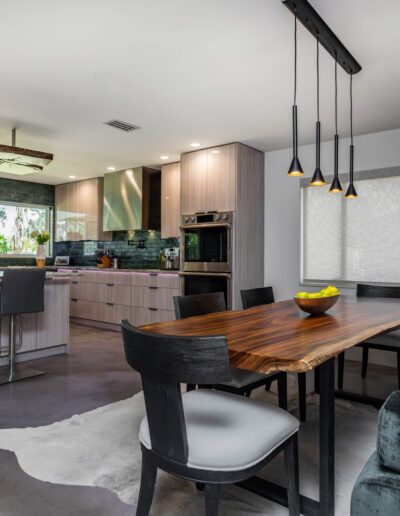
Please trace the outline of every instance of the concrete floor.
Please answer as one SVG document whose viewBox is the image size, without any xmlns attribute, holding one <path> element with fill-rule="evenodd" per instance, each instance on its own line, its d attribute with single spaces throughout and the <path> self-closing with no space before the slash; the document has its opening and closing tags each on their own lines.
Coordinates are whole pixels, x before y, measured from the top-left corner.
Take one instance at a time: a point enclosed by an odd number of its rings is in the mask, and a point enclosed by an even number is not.
<svg viewBox="0 0 400 516">
<path fill-rule="evenodd" d="M 9 428 L 46 425 L 131 396 L 141 389 L 139 375 L 130 369 L 125 362 L 120 334 L 73 325 L 71 329 L 71 351 L 69 355 L 62 355 L 32 362 L 35 367 L 46 371 L 44 376 L 0 387 L 0 428 Z M 69 516 L 75 515 L 120 516 L 131 515 L 135 512 L 132 507 L 122 503 L 112 492 L 101 488 L 64 486 L 38 481 L 25 474 L 19 466 L 13 453 L 0 450 L 0 516 Z M 345 389 L 384 398 L 397 388 L 396 370 L 384 367 L 370 365 L 366 381 L 361 380 L 359 363 L 347 361 L 345 371 Z"/>
</svg>

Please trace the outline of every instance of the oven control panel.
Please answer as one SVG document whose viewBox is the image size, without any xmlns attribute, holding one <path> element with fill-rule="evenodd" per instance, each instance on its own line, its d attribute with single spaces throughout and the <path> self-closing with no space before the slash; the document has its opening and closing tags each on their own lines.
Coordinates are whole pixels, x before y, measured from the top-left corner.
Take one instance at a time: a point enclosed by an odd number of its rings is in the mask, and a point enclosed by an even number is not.
<svg viewBox="0 0 400 516">
<path fill-rule="evenodd" d="M 204 224 L 217 224 L 226 223 L 231 224 L 233 216 L 232 212 L 207 212 L 205 213 L 199 213 L 187 215 L 182 215 L 182 226 L 197 224 L 199 225 Z"/>
</svg>

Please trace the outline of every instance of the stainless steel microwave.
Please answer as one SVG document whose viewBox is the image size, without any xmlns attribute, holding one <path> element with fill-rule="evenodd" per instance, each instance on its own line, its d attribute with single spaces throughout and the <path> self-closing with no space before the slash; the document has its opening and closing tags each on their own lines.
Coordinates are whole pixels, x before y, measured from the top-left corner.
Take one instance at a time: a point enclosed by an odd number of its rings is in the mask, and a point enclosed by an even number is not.
<svg viewBox="0 0 400 516">
<path fill-rule="evenodd" d="M 181 235 L 181 270 L 185 272 L 203 272 L 230 273 L 232 270 L 232 232 L 233 212 L 214 212 L 212 213 L 200 213 L 182 216 Z"/>
</svg>

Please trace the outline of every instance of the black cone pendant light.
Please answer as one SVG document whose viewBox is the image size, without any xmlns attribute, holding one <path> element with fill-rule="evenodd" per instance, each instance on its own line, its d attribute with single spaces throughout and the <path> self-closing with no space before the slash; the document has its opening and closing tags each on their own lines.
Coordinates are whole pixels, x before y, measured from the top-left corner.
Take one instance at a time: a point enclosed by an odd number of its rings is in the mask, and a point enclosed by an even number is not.
<svg viewBox="0 0 400 516">
<path fill-rule="evenodd" d="M 297 17 L 295 12 L 295 21 L 294 44 L 294 103 L 292 107 L 293 140 L 293 158 L 288 171 L 288 175 L 293 176 L 302 176 L 304 173 L 302 167 L 298 158 L 298 137 L 297 114 L 296 96 L 297 90 Z"/>
<path fill-rule="evenodd" d="M 316 135 L 316 168 L 309 186 L 321 186 L 325 184 L 325 181 L 322 172 L 320 168 L 320 153 L 321 133 L 321 129 L 319 107 L 319 41 L 317 38 L 317 112 Z"/>
<path fill-rule="evenodd" d="M 350 183 L 345 196 L 346 198 L 350 199 L 358 197 L 357 193 L 355 189 L 353 181 L 354 181 L 354 156 L 353 133 L 353 111 L 352 88 L 352 81 L 354 75 L 350 74 L 350 131 L 351 135 L 350 156 Z"/>
<path fill-rule="evenodd" d="M 337 115 L 338 110 L 337 107 L 337 58 L 335 61 L 335 126 L 334 149 L 334 178 L 329 191 L 331 193 L 341 193 L 343 190 L 339 178 L 338 171 L 339 149 L 339 143 Z"/>
</svg>

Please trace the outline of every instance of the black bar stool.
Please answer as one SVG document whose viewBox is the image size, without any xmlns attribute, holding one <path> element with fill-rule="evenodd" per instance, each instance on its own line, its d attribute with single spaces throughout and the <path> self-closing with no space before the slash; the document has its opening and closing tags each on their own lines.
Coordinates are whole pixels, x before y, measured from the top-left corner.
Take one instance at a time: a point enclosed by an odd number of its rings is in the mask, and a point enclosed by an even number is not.
<svg viewBox="0 0 400 516">
<path fill-rule="evenodd" d="M 0 296 L 0 317 L 9 316 L 9 367 L 7 373 L 0 373 L 0 384 L 8 383 L 40 375 L 45 373 L 26 366 L 21 366 L 15 367 L 15 327 L 16 317 L 23 314 L 40 312 L 44 311 L 44 288 L 46 271 L 43 269 L 35 269 L 8 269 L 4 271 L 1 285 Z"/>
</svg>

